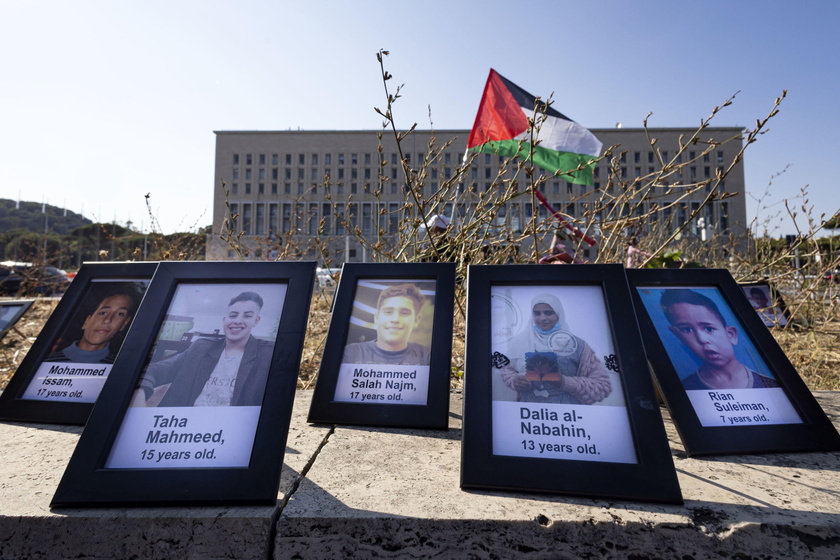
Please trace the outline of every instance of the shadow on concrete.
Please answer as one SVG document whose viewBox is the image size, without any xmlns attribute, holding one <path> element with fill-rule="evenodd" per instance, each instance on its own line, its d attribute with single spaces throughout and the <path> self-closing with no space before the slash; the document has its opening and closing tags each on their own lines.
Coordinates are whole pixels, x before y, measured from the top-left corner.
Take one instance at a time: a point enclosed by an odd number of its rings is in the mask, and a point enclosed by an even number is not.
<svg viewBox="0 0 840 560">
<path fill-rule="evenodd" d="M 836 558 L 840 553 L 840 515 L 781 509 L 741 493 L 757 505 L 746 506 L 691 500 L 683 506 L 627 503 L 563 496 L 477 491 L 462 492 L 465 499 L 480 495 L 502 500 L 528 500 L 535 503 L 531 520 L 455 519 L 421 519 L 349 507 L 310 481 L 304 481 L 278 519 L 272 558 L 345 558 L 360 555 L 366 558 L 600 558 L 707 558 L 713 556 L 747 559 L 780 557 Z M 580 506 L 608 510 L 608 521 L 579 516 Z M 569 516 L 562 515 L 564 504 L 570 507 Z M 659 518 L 655 521 L 636 521 L 641 517 Z M 793 518 L 801 519 L 806 523 L 790 523 Z"/>
</svg>

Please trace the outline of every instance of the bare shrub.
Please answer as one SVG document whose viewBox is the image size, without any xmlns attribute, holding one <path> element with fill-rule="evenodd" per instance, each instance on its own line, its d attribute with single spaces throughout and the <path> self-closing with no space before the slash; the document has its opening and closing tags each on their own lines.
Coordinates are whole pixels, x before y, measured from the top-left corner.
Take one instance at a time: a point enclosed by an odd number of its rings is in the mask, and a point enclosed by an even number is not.
<svg viewBox="0 0 840 560">
<path fill-rule="evenodd" d="M 727 138 L 710 138 L 708 130 L 721 110 L 734 102 L 735 95 L 713 109 L 692 134 L 680 136 L 677 146 L 663 146 L 650 131 L 647 117 L 643 124 L 655 161 L 654 171 L 639 177 L 623 178 L 620 163 L 624 153 L 617 144 L 591 163 L 609 161 L 609 173 L 601 187 L 569 200 L 582 210 L 571 216 L 568 207 L 556 208 L 558 216 L 553 216 L 537 201 L 547 182 L 564 176 L 549 174 L 533 165 L 530 158 L 499 158 L 499 169 L 488 190 L 481 190 L 467 178 L 478 152 L 467 153 L 453 175 L 441 181 L 435 190 L 428 188 L 430 176 L 440 176 L 442 155 L 455 139 L 437 139 L 430 117 L 431 136 L 422 159 L 412 161 L 403 155 L 402 146 L 415 131 L 416 123 L 407 128 L 398 127 L 395 112 L 402 86 L 391 87 L 393 76 L 384 68 L 388 51 L 377 52 L 386 103 L 375 111 L 384 119 L 379 134 L 379 171 L 370 192 L 374 198 L 373 234 L 362 233 L 353 196 L 338 198 L 331 193 L 329 176 L 323 182 L 326 199 L 346 205 L 331 216 L 366 253 L 366 260 L 377 262 L 451 261 L 457 264 L 457 277 L 464 279 L 468 264 L 536 263 L 551 253 L 559 216 L 579 233 L 565 239 L 579 262 L 628 263 L 633 266 L 696 266 L 726 268 L 740 281 L 767 279 L 776 284 L 788 298 L 793 317 L 792 325 L 814 329 L 837 320 L 836 288 L 822 284 L 823 273 L 839 266 L 836 255 L 821 255 L 816 239 L 827 221 L 813 216 L 805 188 L 796 209 L 787 202 L 784 209 L 797 225 L 798 234 L 790 244 L 771 243 L 768 229 L 761 231 L 755 222 L 744 235 L 709 232 L 703 219 L 708 205 L 736 195 L 724 188 L 725 179 L 742 162 L 747 148 L 757 141 L 779 109 L 787 94 L 782 91 L 765 117 L 756 120 L 755 125 Z M 281 239 L 245 239 L 237 224 L 238 215 L 228 206 L 228 217 L 220 234 L 240 258 L 298 259 L 317 258 L 328 266 L 337 266 L 335 240 L 324 235 L 326 217 L 313 223 L 302 202 L 294 217 L 295 227 Z M 395 216 L 380 197 L 395 179 L 385 174 L 384 139 L 395 142 L 400 157 L 402 204 Z M 693 165 L 728 143 L 737 143 L 736 156 L 709 177 L 695 179 L 689 171 Z M 537 137 L 553 99 L 537 99 L 522 146 L 526 154 L 539 144 Z M 320 349 L 326 331 L 319 326 L 310 328 L 306 344 Z M 456 295 L 456 327 L 465 323 L 463 282 Z M 531 209 L 519 223 L 504 214 L 511 204 Z M 442 214 L 454 218 L 448 228 L 432 229 L 431 217 Z M 319 294 L 312 308 L 317 312 L 328 310 L 330 295 Z M 460 371 L 463 365 L 461 350 L 455 349 L 452 371 Z M 585 238 L 594 238 L 598 243 L 587 259 Z M 309 386 L 315 375 L 307 370 L 305 385 Z"/>
</svg>

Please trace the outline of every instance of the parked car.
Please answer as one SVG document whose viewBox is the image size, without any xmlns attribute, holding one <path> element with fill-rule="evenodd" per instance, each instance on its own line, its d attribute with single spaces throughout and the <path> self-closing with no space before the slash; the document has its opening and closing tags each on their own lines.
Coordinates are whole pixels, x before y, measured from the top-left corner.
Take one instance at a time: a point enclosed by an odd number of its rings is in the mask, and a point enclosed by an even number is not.
<svg viewBox="0 0 840 560">
<path fill-rule="evenodd" d="M 12 296 L 37 295 L 46 296 L 57 295 L 65 292 L 71 281 L 65 271 L 53 266 L 44 266 L 31 263 L 5 261 L 0 264 L 0 293 Z"/>
<path fill-rule="evenodd" d="M 24 278 L 13 268 L 4 264 L 0 264 L 0 295 L 5 296 L 16 296 L 20 290 L 20 286 Z"/>
<path fill-rule="evenodd" d="M 826 271 L 823 278 L 825 282 L 829 282 L 840 283 L 840 268 L 836 268 L 833 270 Z"/>
</svg>

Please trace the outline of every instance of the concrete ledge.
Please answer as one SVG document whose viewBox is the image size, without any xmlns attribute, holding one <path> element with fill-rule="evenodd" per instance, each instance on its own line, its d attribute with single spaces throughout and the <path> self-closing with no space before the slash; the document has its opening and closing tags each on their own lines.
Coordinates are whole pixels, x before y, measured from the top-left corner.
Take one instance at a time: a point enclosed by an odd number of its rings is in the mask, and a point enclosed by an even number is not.
<svg viewBox="0 0 840 560">
<path fill-rule="evenodd" d="M 81 427 L 0 422 L 0 449 L 4 450 L 0 464 L 0 558 L 81 558 L 92 559 L 139 558 L 228 559 L 235 558 L 264 560 L 270 558 L 280 505 L 299 481 L 299 474 L 313 458 L 330 428 L 310 426 L 306 422 L 310 394 L 305 393 L 297 397 L 288 439 L 277 505 L 260 507 L 229 507 L 89 509 L 49 509 L 49 504 L 81 432 Z"/>
<path fill-rule="evenodd" d="M 689 459 L 665 410 L 666 425 L 685 502 L 684 506 L 623 503 L 553 496 L 459 490 L 461 395 L 452 395 L 450 432 L 336 427 L 301 484 L 282 511 L 277 530 L 275 558 L 395 557 L 476 558 L 599 558 L 624 557 L 701 558 L 711 556 L 750 558 L 797 556 L 836 558 L 840 555 L 840 453 L 781 454 Z M 818 400 L 837 425 L 840 415 L 840 393 L 816 393 Z"/>
<path fill-rule="evenodd" d="M 461 394 L 452 394 L 449 432 L 307 425 L 306 420 L 311 392 L 298 392 L 276 507 L 49 510 L 48 505 L 81 430 L 75 427 L 0 423 L 0 445 L 4 451 L 0 466 L 0 558 L 421 558 L 581 558 L 701 558 L 706 557 L 765 558 L 782 557 L 837 558 L 840 554 L 840 453 L 781 454 L 688 459 L 666 413 L 666 424 L 686 505 L 680 506 L 620 503 L 553 496 L 467 491 L 459 489 Z M 837 426 L 840 422 L 840 393 L 820 392 L 815 396 Z"/>
</svg>

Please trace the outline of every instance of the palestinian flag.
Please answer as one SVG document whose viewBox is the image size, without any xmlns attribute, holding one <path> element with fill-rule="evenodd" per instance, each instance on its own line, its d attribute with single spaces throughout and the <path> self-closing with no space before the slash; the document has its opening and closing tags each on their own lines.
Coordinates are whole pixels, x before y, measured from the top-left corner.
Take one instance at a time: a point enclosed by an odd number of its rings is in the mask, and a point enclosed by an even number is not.
<svg viewBox="0 0 840 560">
<path fill-rule="evenodd" d="M 508 157 L 529 158 L 531 145 L 528 129 L 528 118 L 534 115 L 535 97 L 491 69 L 472 131 L 468 139 L 467 150 L 495 153 Z M 561 176 L 570 183 L 593 185 L 592 165 L 588 161 L 601 155 L 602 143 L 589 131 L 549 106 L 545 114 L 545 119 L 539 128 L 538 144 L 533 151 L 533 163 L 554 174 L 559 171 Z M 583 170 L 575 171 L 580 164 L 587 165 Z"/>
</svg>

